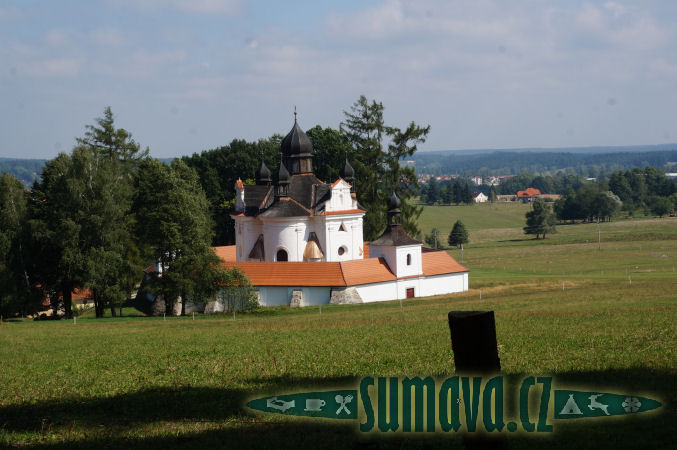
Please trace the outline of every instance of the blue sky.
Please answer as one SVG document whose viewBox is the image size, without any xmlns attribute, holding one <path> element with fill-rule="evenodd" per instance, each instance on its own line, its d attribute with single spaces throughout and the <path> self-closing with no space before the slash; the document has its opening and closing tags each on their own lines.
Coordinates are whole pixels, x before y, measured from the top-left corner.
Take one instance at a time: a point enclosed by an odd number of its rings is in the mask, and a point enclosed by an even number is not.
<svg viewBox="0 0 677 450">
<path fill-rule="evenodd" d="M 319 125 L 338 128 L 344 112 L 361 94 L 384 103 L 386 122 L 402 127 L 412 120 L 431 125 L 431 134 L 421 150 L 654 144 L 677 142 L 677 1 L 452 0 L 312 1 L 177 0 L 4 1 L 0 5 L 0 157 L 50 158 L 73 147 L 75 138 L 110 104 L 118 122 L 156 157 L 178 156 L 224 145 L 236 138 L 253 140 L 290 130 L 295 104 L 303 128 Z"/>
</svg>

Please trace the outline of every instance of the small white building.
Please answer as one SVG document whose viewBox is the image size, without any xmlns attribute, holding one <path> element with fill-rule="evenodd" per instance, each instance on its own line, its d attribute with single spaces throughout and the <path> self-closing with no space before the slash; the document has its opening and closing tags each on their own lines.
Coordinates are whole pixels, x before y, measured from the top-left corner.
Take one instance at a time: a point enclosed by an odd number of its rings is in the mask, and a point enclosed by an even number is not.
<svg viewBox="0 0 677 450">
<path fill-rule="evenodd" d="M 421 243 L 407 235 L 400 223 L 400 201 L 394 193 L 388 201 L 388 225 L 382 236 L 370 243 L 363 241 L 363 217 L 367 211 L 358 203 L 355 191 L 354 171 L 347 160 L 340 173 L 342 177 L 330 184 L 320 181 L 312 172 L 312 143 L 295 120 L 293 127 L 281 143 L 281 159 L 275 184 L 271 178 L 271 172 L 263 162 L 256 172 L 256 185 L 246 186 L 239 179 L 235 186 L 236 194 L 235 209 L 231 215 L 235 223 L 236 245 L 213 249 L 226 266 L 238 266 L 246 273 L 257 290 L 263 306 L 287 305 L 300 306 L 334 303 L 360 303 L 444 294 L 468 290 L 468 271 L 445 252 L 424 248 Z"/>
<path fill-rule="evenodd" d="M 477 203 L 484 203 L 488 201 L 488 196 L 481 192 L 480 192 L 473 195 L 473 200 Z"/>
</svg>

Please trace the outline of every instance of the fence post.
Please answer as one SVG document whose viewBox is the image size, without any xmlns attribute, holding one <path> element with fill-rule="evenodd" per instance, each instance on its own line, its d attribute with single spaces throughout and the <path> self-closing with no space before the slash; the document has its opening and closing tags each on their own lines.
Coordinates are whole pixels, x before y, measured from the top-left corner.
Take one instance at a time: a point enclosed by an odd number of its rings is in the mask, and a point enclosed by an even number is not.
<svg viewBox="0 0 677 450">
<path fill-rule="evenodd" d="M 457 374 L 480 375 L 488 375 L 500 372 L 500 360 L 498 355 L 494 311 L 450 311 L 448 315 L 452 349 L 454 356 L 454 362 Z M 503 434 L 498 434 L 494 436 L 477 436 L 467 435 L 463 438 L 465 449 L 508 449 L 507 435 Z"/>
</svg>

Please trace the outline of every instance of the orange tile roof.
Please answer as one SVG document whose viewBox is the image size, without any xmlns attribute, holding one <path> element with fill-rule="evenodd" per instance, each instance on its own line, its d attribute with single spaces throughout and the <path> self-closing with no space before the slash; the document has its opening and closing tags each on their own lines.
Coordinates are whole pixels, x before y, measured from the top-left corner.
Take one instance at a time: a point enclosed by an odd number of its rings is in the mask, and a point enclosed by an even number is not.
<svg viewBox="0 0 677 450">
<path fill-rule="evenodd" d="M 391 271 L 383 258 L 369 258 L 365 259 L 346 261 L 340 263 L 345 281 L 345 285 L 350 286 L 396 280 L 395 276 Z"/>
<path fill-rule="evenodd" d="M 390 281 L 397 279 L 383 258 L 368 258 L 368 243 L 365 242 L 365 259 L 354 260 L 339 262 L 236 262 L 235 246 L 214 247 L 215 252 L 227 267 L 237 266 L 244 270 L 254 286 L 351 286 Z M 431 251 L 422 253 L 423 276 L 431 276 L 452 273 L 465 272 L 469 270 L 458 263 L 447 253 L 443 251 Z"/>
<path fill-rule="evenodd" d="M 519 191 L 517 192 L 517 196 L 522 198 L 526 198 L 531 197 L 538 195 L 542 195 L 539 189 L 533 188 L 530 187 L 525 190 Z"/>
<path fill-rule="evenodd" d="M 223 261 L 236 261 L 236 248 L 235 244 L 230 246 L 224 246 L 212 247 L 217 256 Z"/>
<path fill-rule="evenodd" d="M 434 251 L 430 252 L 426 252 L 422 253 L 422 266 L 423 276 L 431 276 L 450 273 L 465 272 L 469 270 L 460 264 L 455 260 L 445 251 Z"/>
<path fill-rule="evenodd" d="M 346 286 L 342 273 L 340 263 L 336 262 L 224 262 L 225 266 L 236 266 L 242 269 L 247 275 L 254 286 Z"/>
</svg>

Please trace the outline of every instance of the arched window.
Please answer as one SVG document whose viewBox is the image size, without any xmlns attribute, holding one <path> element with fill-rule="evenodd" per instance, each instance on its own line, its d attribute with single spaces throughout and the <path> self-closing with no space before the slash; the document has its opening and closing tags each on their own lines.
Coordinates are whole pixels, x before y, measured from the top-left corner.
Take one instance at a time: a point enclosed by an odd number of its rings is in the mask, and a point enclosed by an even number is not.
<svg viewBox="0 0 677 450">
<path fill-rule="evenodd" d="M 282 249 L 281 249 L 277 251 L 276 257 L 276 261 L 280 262 L 284 262 L 288 261 L 288 255 L 286 250 Z"/>
<path fill-rule="evenodd" d="M 340 246 L 338 250 L 338 255 L 340 256 L 344 255 L 347 251 L 347 248 L 344 246 Z"/>
<path fill-rule="evenodd" d="M 406 264 L 409 265 L 411 265 L 412 257 L 411 259 L 411 254 L 407 254 L 406 260 Z"/>
</svg>

